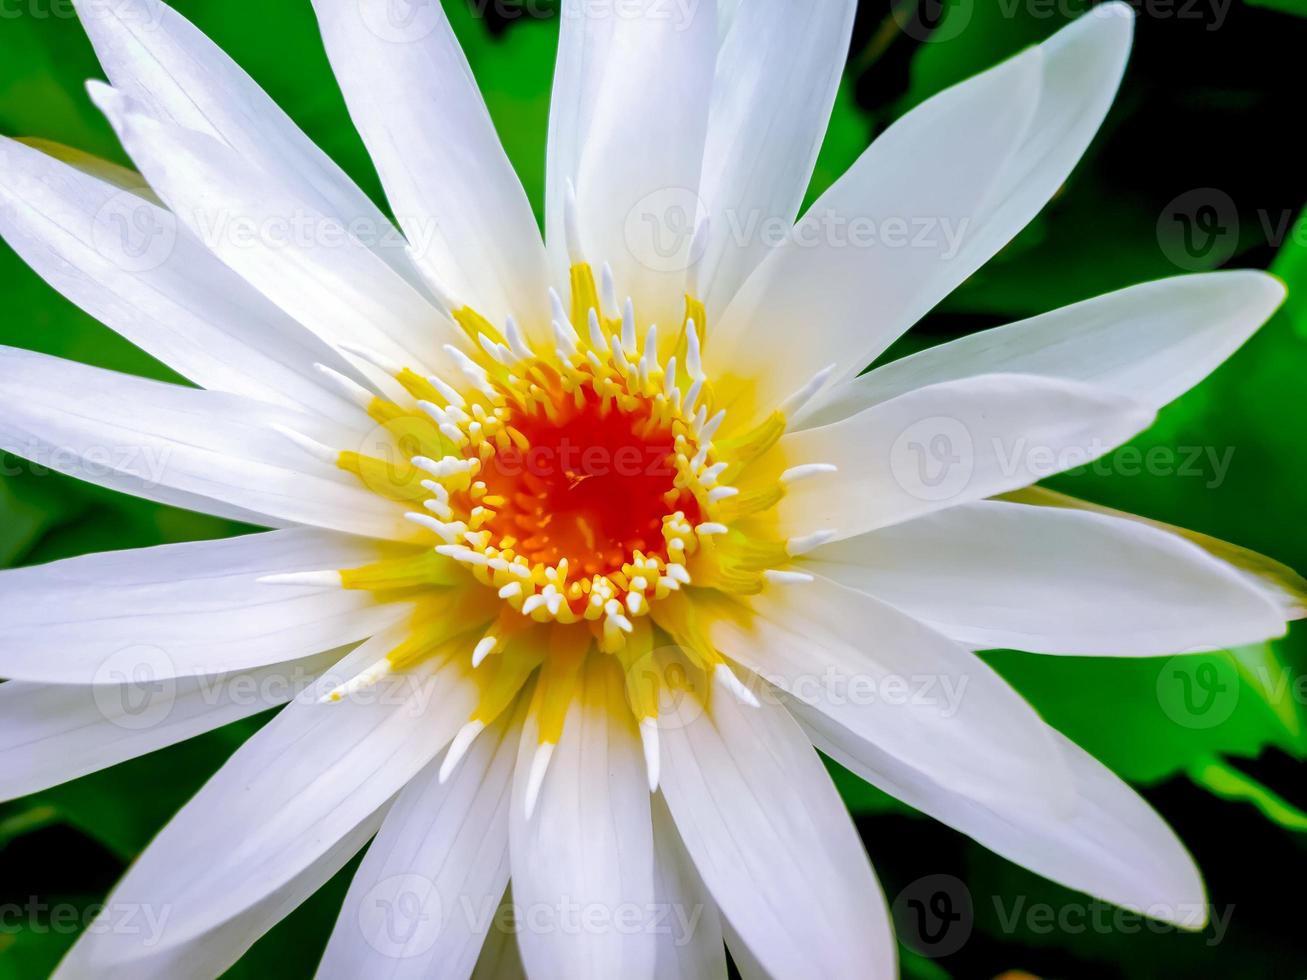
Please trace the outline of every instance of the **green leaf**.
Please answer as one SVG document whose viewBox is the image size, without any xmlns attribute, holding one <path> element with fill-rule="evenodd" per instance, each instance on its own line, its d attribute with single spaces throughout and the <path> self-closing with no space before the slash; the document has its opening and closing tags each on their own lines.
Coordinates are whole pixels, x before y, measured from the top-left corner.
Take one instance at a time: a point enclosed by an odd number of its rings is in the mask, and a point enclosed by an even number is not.
<svg viewBox="0 0 1307 980">
<path fill-rule="evenodd" d="M 1300 832 L 1307 832 L 1307 813 L 1289 803 L 1276 793 L 1219 758 L 1209 758 L 1196 761 L 1189 768 L 1189 776 L 1198 785 L 1223 799 L 1251 804 L 1270 820 L 1288 829 Z"/>
</svg>

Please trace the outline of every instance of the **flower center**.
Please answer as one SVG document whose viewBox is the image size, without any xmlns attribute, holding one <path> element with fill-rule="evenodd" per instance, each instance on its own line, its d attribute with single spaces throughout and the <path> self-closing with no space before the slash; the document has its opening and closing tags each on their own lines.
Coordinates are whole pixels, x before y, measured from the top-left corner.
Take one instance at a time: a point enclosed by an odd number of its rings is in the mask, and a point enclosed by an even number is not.
<svg viewBox="0 0 1307 980">
<path fill-rule="evenodd" d="M 583 391 L 579 399 L 570 399 L 553 412 L 513 413 L 508 424 L 524 438 L 525 451 L 516 445 L 497 453 L 478 474 L 492 496 L 504 501 L 484 526 L 502 541 L 517 541 L 517 552 L 534 565 L 558 566 L 563 562 L 586 577 L 613 575 L 634 558 L 651 555 L 664 565 L 674 560 L 663 525 L 672 517 L 696 526 L 703 518 L 699 503 L 687 488 L 677 485 L 676 434 L 670 420 L 657 418 L 651 404 L 641 400 L 630 413 L 604 401 L 592 390 Z"/>
</svg>

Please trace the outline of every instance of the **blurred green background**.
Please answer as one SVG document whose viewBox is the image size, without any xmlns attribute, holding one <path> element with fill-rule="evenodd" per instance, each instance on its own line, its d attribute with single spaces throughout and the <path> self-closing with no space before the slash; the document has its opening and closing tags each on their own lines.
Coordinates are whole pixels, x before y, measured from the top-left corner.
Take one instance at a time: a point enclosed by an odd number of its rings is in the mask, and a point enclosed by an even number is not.
<svg viewBox="0 0 1307 980">
<path fill-rule="evenodd" d="M 1090 499 L 1216 534 L 1307 570 L 1303 389 L 1307 379 L 1307 227 L 1298 214 L 1307 198 L 1300 57 L 1307 51 L 1307 0 L 1138 0 L 1136 49 L 1118 102 L 1088 156 L 1043 215 L 988 267 L 922 323 L 896 354 L 1143 280 L 1221 266 L 1270 268 L 1290 283 L 1292 300 L 1252 343 L 1099 470 L 1060 478 L 1055 485 Z M 1307 626 L 1280 643 L 1215 656 L 1121 662 L 995 653 L 993 661 L 1052 722 L 1137 785 L 1174 825 L 1204 868 L 1219 925 L 1198 936 L 1159 930 L 1047 883 L 837 773 L 887 893 L 899 908 L 946 891 L 959 914 L 934 923 L 899 918 L 905 976 L 929 979 L 997 976 L 1015 970 L 1041 977 L 1304 977 L 1307 971 L 1298 894 L 1307 876 Z M 23 909 L 0 917 L 0 979 L 44 977 L 75 935 L 66 909 L 91 909 L 152 835 L 255 727 L 258 718 L 33 797 L 0 805 L 0 909 Z M 1066 0 L 863 0 L 844 86 L 814 183 L 814 194 L 834 179 L 889 122 L 928 95 L 1047 35 L 1091 3 Z M 331 78 L 308 0 L 178 0 L 176 5 L 240 62 L 337 161 L 380 201 L 380 188 Z M 111 494 L 0 455 L 0 568 L 89 552 L 241 533 L 245 528 Z M 82 86 L 101 72 L 66 0 L 0 0 L 0 133 L 43 137 L 126 162 Z M 542 196 L 546 119 L 557 22 L 550 0 L 444 0 L 506 145 L 538 209 Z M 0 243 L 0 342 L 165 379 L 170 373 L 55 294 Z M 230 976 L 311 977 L 353 865 L 253 948 Z M 1196 680 L 1208 696 L 1191 703 L 1183 688 Z"/>
</svg>

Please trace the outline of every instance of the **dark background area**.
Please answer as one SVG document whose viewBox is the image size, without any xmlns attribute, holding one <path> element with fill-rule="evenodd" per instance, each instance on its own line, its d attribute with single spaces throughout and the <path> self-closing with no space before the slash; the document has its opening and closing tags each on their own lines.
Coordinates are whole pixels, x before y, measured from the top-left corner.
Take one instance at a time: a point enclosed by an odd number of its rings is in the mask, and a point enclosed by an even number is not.
<svg viewBox="0 0 1307 980">
<path fill-rule="evenodd" d="M 1220 267 L 1271 268 L 1291 286 L 1291 302 L 1245 349 L 1096 471 L 1058 478 L 1056 486 L 1091 499 L 1222 536 L 1307 570 L 1303 401 L 1307 356 L 1307 167 L 1302 151 L 1307 5 L 1303 0 L 1156 0 L 1140 3 L 1135 49 L 1120 97 L 1096 143 L 1061 193 L 1027 231 L 919 326 L 894 355 L 1148 279 Z M 1301 892 L 1307 877 L 1307 681 L 1307 629 L 1299 626 L 1282 642 L 1218 655 L 1128 662 L 994 653 L 991 659 L 1052 722 L 1140 788 L 1189 844 L 1206 876 L 1218 928 L 1184 936 L 1057 888 L 837 773 L 899 922 L 905 976 L 934 980 L 1024 972 L 1043 978 L 1305 977 Z M 259 723 L 257 718 L 24 800 L 0 804 L 0 979 L 44 977 L 125 866 L 163 823 Z M 1091 4 L 1077 0 L 863 0 L 842 93 L 813 188 L 827 186 L 888 123 L 931 94 L 1044 37 Z M 249 529 L 114 495 L 0 455 L 0 567 L 31 564 L 87 552 L 236 534 Z M 175 5 L 225 48 L 379 201 L 381 192 L 328 71 L 308 0 L 181 0 Z M 126 163 L 81 83 L 101 73 L 66 0 L 0 0 L 0 134 L 45 137 Z M 445 0 L 502 136 L 538 209 L 557 7 L 543 0 Z M 71 307 L 0 244 L 0 342 L 166 379 L 168 371 Z M 252 949 L 230 976 L 311 977 L 353 865 Z M 1202 705 L 1177 695 L 1176 673 L 1205 665 L 1221 680 Z M 1230 456 L 1229 471 L 1186 462 L 1192 449 Z M 1131 451 L 1172 462 L 1137 468 Z"/>
</svg>

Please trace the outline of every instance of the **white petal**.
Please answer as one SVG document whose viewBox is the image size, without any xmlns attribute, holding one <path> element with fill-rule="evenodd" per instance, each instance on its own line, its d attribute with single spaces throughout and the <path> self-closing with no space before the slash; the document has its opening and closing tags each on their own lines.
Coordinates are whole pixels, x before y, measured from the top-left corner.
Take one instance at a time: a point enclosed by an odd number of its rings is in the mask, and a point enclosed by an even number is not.
<svg viewBox="0 0 1307 980">
<path fill-rule="evenodd" d="M 1028 809 L 1015 800 L 998 797 L 979 800 L 946 783 L 938 783 L 812 709 L 786 700 L 818 748 L 878 788 L 964 833 L 1003 856 L 1051 880 L 1106 901 L 1195 929 L 1207 920 L 1206 898 L 1198 869 L 1174 833 L 1140 796 L 1109 770 L 1065 737 L 1055 734 L 1056 743 L 1074 780 L 1074 806 L 1060 817 Z"/>
<path fill-rule="evenodd" d="M 231 538 L 75 557 L 44 565 L 0 571 L 0 620 L 6 624 L 0 639 L 0 677 L 52 683 L 114 684 L 132 680 L 144 669 L 152 680 L 229 672 L 284 662 L 362 640 L 410 612 L 409 604 L 382 606 L 365 591 L 262 584 L 260 577 L 301 571 L 353 568 L 386 557 L 389 551 L 373 542 L 310 529 L 290 529 Z"/>
<path fill-rule="evenodd" d="M 386 812 L 384 805 L 333 845 L 306 869 L 256 903 L 216 928 L 189 941 L 167 946 L 145 959 L 125 959 L 110 965 L 100 961 L 88 962 L 83 946 L 76 944 L 65 958 L 54 975 L 57 980 L 174 980 L 179 976 L 219 977 L 266 932 L 326 884 L 375 834 Z M 140 924 L 134 927 L 145 953 L 153 952 L 149 948 L 166 930 L 171 909 L 146 904 L 129 908 L 140 908 Z"/>
<path fill-rule="evenodd" d="M 749 372 L 739 352 L 785 350 L 787 370 L 770 375 L 757 395 L 757 410 L 768 410 L 827 364 L 837 361 L 842 368 L 838 380 L 854 377 L 889 344 L 980 267 L 1025 226 L 1064 183 L 1105 117 L 1123 74 L 1133 32 L 1133 13 L 1127 4 L 1116 2 L 1098 6 L 1032 52 L 945 92 L 915 109 L 873 144 L 867 158 L 896 130 L 915 120 L 934 119 L 954 127 L 952 136 L 939 129 L 923 135 L 926 144 L 900 156 L 888 176 L 870 186 L 886 206 L 869 208 L 844 204 L 841 195 L 848 176 L 813 207 L 819 218 L 823 209 L 848 218 L 876 218 L 878 230 L 887 215 L 919 221 L 916 229 L 935 249 L 914 247 L 910 238 L 898 249 L 876 248 L 882 262 L 874 267 L 867 249 L 847 248 L 826 254 L 810 289 L 785 292 L 794 275 L 778 266 L 774 288 L 763 274 L 768 265 L 787 258 L 782 252 L 771 256 L 743 292 L 773 293 L 728 313 L 737 342 L 720 344 L 714 356 L 747 375 L 763 376 L 766 370 Z M 933 181 L 956 179 L 933 173 L 957 160 L 970 169 L 967 179 L 985 188 L 981 206 L 942 208 L 921 196 Z M 1038 77 L 1021 80 L 1020 91 L 977 103 L 970 119 L 946 120 L 945 107 L 979 95 L 1024 58 L 1034 63 Z M 1006 131 L 1015 151 L 1007 155 L 985 151 L 994 144 L 982 139 L 950 151 L 952 137 L 966 134 L 968 127 Z M 794 345 L 782 342 L 794 325 L 816 319 L 818 328 L 795 356 Z M 1017 134 L 999 120 L 1031 97 L 1038 101 Z M 791 264 L 813 263 L 821 249 L 808 249 Z M 758 335 L 754 318 L 766 313 L 765 338 Z M 942 218 L 967 219 L 966 226 L 944 227 Z M 774 309 L 776 296 L 783 296 L 789 308 Z M 906 190 L 898 192 L 893 180 L 909 180 Z"/>
<path fill-rule="evenodd" d="M 770 589 L 745 601 L 707 600 L 699 602 L 712 641 L 719 651 L 945 785 L 957 785 L 980 798 L 1001 797 L 1021 800 L 1023 805 L 1056 812 L 1066 801 L 1070 785 L 1041 718 L 1016 692 L 975 654 L 876 599 L 819 577 L 809 584 Z"/>
<path fill-rule="evenodd" d="M 1239 572 L 1182 538 L 1139 523 L 1091 513 L 985 500 L 930 514 L 904 524 L 824 546 L 803 558 L 804 567 L 883 601 L 972 648 L 1010 648 L 1057 654 L 1153 656 L 1246 645 L 1284 634 L 1285 621 L 1277 606 Z"/>
<path fill-rule="evenodd" d="M 721 913 L 771 977 L 867 978 L 895 976 L 895 946 L 886 905 L 861 843 L 823 765 L 794 720 L 774 703 L 749 708 L 705 683 L 706 711 L 692 699 L 663 693 L 665 761 L 662 792 L 685 845 Z"/>
<path fill-rule="evenodd" d="M 0 799 L 14 799 L 168 746 L 284 703 L 341 657 L 334 651 L 305 660 L 265 667 L 238 674 L 180 679 L 154 676 L 131 677 L 119 685 L 46 684 L 11 680 L 0 685 Z"/>
<path fill-rule="evenodd" d="M 87 85 L 92 97 L 105 113 L 123 145 L 159 197 L 216 256 L 287 313 L 330 344 L 359 343 L 400 364 L 426 373 L 449 366 L 441 346 L 455 338 L 453 328 L 431 302 L 356 238 L 350 227 L 316 206 L 302 185 L 279 182 L 209 135 L 160 121 L 134 100 L 113 89 L 94 82 Z"/>
<path fill-rule="evenodd" d="M 543 243 L 527 197 L 504 152 L 466 60 L 439 4 L 427 5 L 406 19 L 396 17 L 391 0 L 315 0 L 314 5 L 331 62 L 355 123 L 371 153 L 391 205 L 414 250 L 415 260 L 458 298 L 500 325 L 510 313 L 523 318 L 537 310 L 543 315 L 548 283 Z"/>
<path fill-rule="evenodd" d="M 657 959 L 655 977 L 659 980 L 726 978 L 727 970 L 721 920 L 718 910 L 683 843 L 665 802 L 660 795 L 651 800 L 655 853 L 655 894 L 657 911 L 663 918 L 663 929 L 658 935 Z"/>
<path fill-rule="evenodd" d="M 1027 375 L 991 374 L 915 389 L 839 422 L 786 435 L 778 445 L 786 468 L 822 463 L 836 465 L 838 472 L 793 483 L 777 508 L 782 532 L 787 538 L 829 529 L 843 538 L 895 524 L 937 510 L 1023 487 L 1056 473 L 1092 462 L 1145 429 L 1153 419 L 1153 410 L 1111 392 L 1079 383 Z"/>
<path fill-rule="evenodd" d="M 161 0 L 75 0 L 75 6 L 110 82 L 161 120 L 210 136 L 273 181 L 301 187 L 314 208 L 355 229 L 377 255 L 413 282 L 419 281 L 401 237 L 377 207 L 325 153 L 321 152 L 261 88 L 237 65 L 192 24 Z"/>
<path fill-rule="evenodd" d="M 773 247 L 717 323 L 710 324 L 704 362 L 710 376 L 744 377 L 755 383 L 727 401 L 736 425 L 771 411 L 828 365 L 836 363 L 840 373 L 856 373 L 967 276 L 960 268 L 960 245 L 984 215 L 996 181 L 1027 130 L 1039 97 L 1042 63 L 1039 49 L 1031 49 L 993 70 L 942 93 L 898 120 L 872 144 L 856 164 L 812 206 L 783 244 Z"/>
<path fill-rule="evenodd" d="M 317 704 L 318 688 L 332 683 L 330 676 L 307 690 L 250 739 L 162 830 L 106 900 L 110 909 L 135 902 L 171 910 L 159 936 L 148 947 L 141 936 L 114 930 L 88 929 L 70 955 L 70 960 L 100 973 L 131 964 L 138 967 L 167 959 L 174 950 L 221 930 L 226 923 L 278 892 L 370 818 L 437 754 L 475 703 L 476 691 L 459 657 L 441 668 L 439 658 L 392 676 L 369 692 L 337 703 Z M 407 630 L 391 630 L 364 644 L 329 673 L 344 676 L 391 650 Z M 233 961 L 245 947 L 237 946 L 229 957 Z"/>
<path fill-rule="evenodd" d="M 757 231 L 769 222 L 780 222 L 786 230 L 796 219 L 810 180 L 848 54 L 856 3 L 851 0 L 829 0 L 821 3 L 785 0 L 744 5 L 733 19 L 717 61 L 704 162 L 701 192 L 711 223 L 711 238 L 701 262 L 700 276 L 710 320 L 720 313 L 769 249 L 765 236 Z"/>
<path fill-rule="evenodd" d="M 477 739 L 455 775 L 446 783 L 439 783 L 439 759 L 432 762 L 401 792 L 354 878 L 316 976 L 322 978 L 390 977 L 419 979 L 436 974 L 454 980 L 470 976 L 509 879 L 508 826 L 512 778 L 522 726 L 507 713 Z"/>
<path fill-rule="evenodd" d="M 302 407 L 352 426 L 371 427 L 367 417 L 325 387 L 313 365 L 320 362 L 346 372 L 350 369 L 340 357 L 219 262 L 166 211 L 152 201 L 139 176 L 130 190 L 86 171 L 95 161 L 67 163 L 7 138 L 0 138 L 0 223 L 0 234 L 43 278 L 81 308 L 198 385 L 292 407 Z"/>
<path fill-rule="evenodd" d="M 834 388 L 818 398 L 799 417 L 801 426 L 822 425 L 921 386 L 992 372 L 1014 372 L 1086 382 L 1159 409 L 1198 383 L 1235 351 L 1270 317 L 1286 296 L 1284 285 L 1264 272 L 1231 271 L 1176 277 L 1127 288 L 1017 323 L 983 331 L 894 362 Z"/>
<path fill-rule="evenodd" d="M 594 264 L 611 263 L 620 297 L 633 296 L 642 321 L 679 325 L 692 238 L 702 210 L 698 196 L 717 48 L 716 3 L 669 4 L 656 0 L 564 0 L 551 110 L 548 166 L 547 237 L 557 276 L 566 271 L 564 204 L 569 180 L 576 187 L 580 230 L 586 258 Z"/>
<path fill-rule="evenodd" d="M 615 977 L 651 980 L 655 965 L 654 864 L 649 797 L 640 745 L 623 691 L 623 679 L 611 657 L 590 656 L 532 817 L 525 817 L 524 796 L 539 738 L 534 720 L 528 720 L 521 741 L 510 821 L 513 897 L 520 914 L 528 917 L 518 937 L 526 972 L 533 977 L 605 980 Z"/>
<path fill-rule="evenodd" d="M 0 447 L 59 472 L 151 499 L 257 523 L 295 522 L 383 538 L 412 539 L 417 532 L 402 516 L 403 508 L 366 489 L 356 477 L 303 451 L 269 426 L 282 424 L 317 438 L 337 439 L 338 431 L 321 428 L 313 418 L 235 396 L 149 381 L 25 351 L 0 347 Z M 356 440 L 338 448 L 360 448 Z"/>
</svg>

